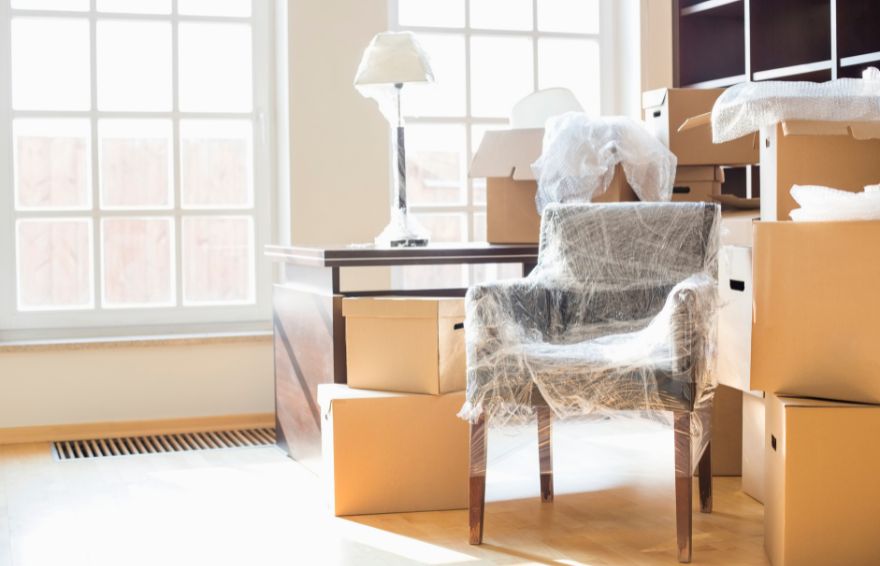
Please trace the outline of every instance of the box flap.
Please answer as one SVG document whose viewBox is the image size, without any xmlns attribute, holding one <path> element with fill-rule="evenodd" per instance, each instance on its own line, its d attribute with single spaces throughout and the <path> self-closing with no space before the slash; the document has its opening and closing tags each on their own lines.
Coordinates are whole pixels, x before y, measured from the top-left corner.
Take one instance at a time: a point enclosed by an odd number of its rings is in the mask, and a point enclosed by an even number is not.
<svg viewBox="0 0 880 566">
<path fill-rule="evenodd" d="M 351 388 L 344 384 L 328 383 L 317 385 L 317 400 L 322 414 L 326 414 L 329 410 L 332 402 L 336 400 L 345 399 L 364 399 L 381 398 L 400 397 L 409 395 L 411 394 L 382 391 Z"/>
<path fill-rule="evenodd" d="M 701 127 L 711 127 L 711 111 L 688 118 L 679 126 L 677 131 L 681 132 L 694 129 Z"/>
<path fill-rule="evenodd" d="M 880 138 L 880 122 L 845 122 L 823 121 L 785 121 L 781 123 L 784 136 L 795 135 L 838 135 L 851 136 L 855 139 L 862 140 Z"/>
<path fill-rule="evenodd" d="M 660 88 L 655 90 L 645 91 L 642 94 L 642 108 L 647 109 L 661 106 L 665 103 L 669 89 L 665 88 Z"/>
<path fill-rule="evenodd" d="M 342 311 L 344 317 L 391 318 L 433 318 L 464 315 L 464 300 L 460 298 L 397 297 L 358 297 L 358 298 L 343 298 Z"/>
<path fill-rule="evenodd" d="M 526 129 L 490 130 L 484 134 L 483 139 L 472 160 L 469 175 L 474 178 L 493 177 L 512 178 L 516 180 L 535 180 L 531 165 L 541 156 L 544 130 L 540 128 Z"/>
<path fill-rule="evenodd" d="M 684 184 L 690 182 L 723 182 L 724 178 L 723 169 L 719 166 L 706 165 L 704 166 L 680 166 L 676 168 L 675 181 L 676 184 Z"/>
</svg>

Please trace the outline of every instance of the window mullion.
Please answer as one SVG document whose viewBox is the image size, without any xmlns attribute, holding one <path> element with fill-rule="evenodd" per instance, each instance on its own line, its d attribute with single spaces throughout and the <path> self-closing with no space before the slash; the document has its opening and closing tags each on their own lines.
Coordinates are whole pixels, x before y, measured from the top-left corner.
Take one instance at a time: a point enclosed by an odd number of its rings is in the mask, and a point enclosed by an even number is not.
<svg viewBox="0 0 880 566">
<path fill-rule="evenodd" d="M 95 310 L 101 310 L 103 306 L 103 291 L 102 270 L 103 264 L 101 235 L 102 225 L 100 216 L 99 159 L 98 121 L 96 115 L 98 110 L 97 95 L 97 33 L 96 0 L 91 0 L 89 16 L 90 44 L 90 116 L 89 122 L 90 128 L 90 141 L 89 146 L 90 168 L 91 210 L 92 224 L 91 228 L 92 270 L 92 283 L 93 305 Z"/>
<path fill-rule="evenodd" d="M 172 152 L 173 172 L 172 185 L 174 224 L 174 251 L 173 266 L 175 293 L 175 303 L 178 307 L 182 307 L 183 303 L 182 227 L 181 209 L 180 160 L 181 151 L 179 109 L 179 35 L 178 0 L 172 0 L 172 108 L 174 116 L 172 120 Z"/>
</svg>

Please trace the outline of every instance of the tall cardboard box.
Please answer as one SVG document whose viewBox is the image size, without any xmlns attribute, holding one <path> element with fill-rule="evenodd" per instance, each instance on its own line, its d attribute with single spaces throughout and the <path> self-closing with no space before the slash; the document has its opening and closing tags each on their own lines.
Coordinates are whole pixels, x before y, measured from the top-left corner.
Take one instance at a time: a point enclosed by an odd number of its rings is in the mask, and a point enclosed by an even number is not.
<svg viewBox="0 0 880 566">
<path fill-rule="evenodd" d="M 689 118 L 711 112 L 713 105 L 724 89 L 664 89 L 643 92 L 642 101 L 646 124 L 653 134 L 677 156 L 679 165 L 745 165 L 758 163 L 759 152 L 752 138 L 743 138 L 722 144 L 712 144 L 711 130 L 707 128 L 698 128 L 682 131 L 678 130 Z"/>
<path fill-rule="evenodd" d="M 466 360 L 464 322 L 465 315 L 464 300 L 460 298 L 386 298 L 364 297 L 343 299 L 342 307 L 346 328 L 347 384 L 354 388 L 411 393 L 440 394 L 463 390 L 466 386 Z"/>
<path fill-rule="evenodd" d="M 724 180 L 723 169 L 719 166 L 677 166 L 673 188 L 672 197 L 672 202 L 713 202 L 713 196 L 721 194 L 721 185 Z"/>
<path fill-rule="evenodd" d="M 742 477 L 741 484 L 743 492 L 759 502 L 764 503 L 765 494 L 765 471 L 764 467 L 765 453 L 765 401 L 764 394 L 760 392 L 742 392 Z"/>
<path fill-rule="evenodd" d="M 818 185 L 856 192 L 863 190 L 864 186 L 880 183 L 880 122 L 828 122 L 793 121 L 780 123 L 762 130 L 760 148 L 761 220 L 789 220 L 789 213 L 798 206 L 789 193 L 793 185 Z"/>
<path fill-rule="evenodd" d="M 540 220 L 535 199 L 538 186 L 530 165 L 541 156 L 544 130 L 536 128 L 524 129 L 487 130 L 471 164 L 470 176 L 474 178 L 486 178 L 487 201 L 486 224 L 488 242 L 498 244 L 535 244 L 539 242 Z M 624 202 L 638 200 L 625 178 L 622 168 L 618 165 L 611 183 L 604 193 L 596 198 L 594 202 Z"/>
<path fill-rule="evenodd" d="M 750 370 L 752 341 L 752 307 L 753 289 L 752 266 L 752 247 L 725 245 L 720 248 L 718 266 L 719 298 L 717 341 L 718 345 L 717 366 L 717 376 L 719 383 L 743 391 L 751 391 L 752 387 Z"/>
<path fill-rule="evenodd" d="M 880 525 L 877 520 L 880 498 L 880 439 L 880 407 L 808 399 L 767 396 L 766 442 L 765 547 L 773 566 L 880 565 Z"/>
<path fill-rule="evenodd" d="M 754 271 L 754 305 L 750 385 L 753 389 L 782 394 L 869 403 L 880 403 L 880 293 L 880 221 L 853 222 L 759 222 L 755 224 Z"/>
<path fill-rule="evenodd" d="M 321 384 L 317 388 L 322 417 L 323 477 L 331 508 L 336 516 L 350 515 L 462 509 L 467 507 L 469 472 L 469 431 L 467 423 L 456 416 L 464 402 L 464 393 L 433 396 L 356 390 L 340 384 Z"/>
</svg>

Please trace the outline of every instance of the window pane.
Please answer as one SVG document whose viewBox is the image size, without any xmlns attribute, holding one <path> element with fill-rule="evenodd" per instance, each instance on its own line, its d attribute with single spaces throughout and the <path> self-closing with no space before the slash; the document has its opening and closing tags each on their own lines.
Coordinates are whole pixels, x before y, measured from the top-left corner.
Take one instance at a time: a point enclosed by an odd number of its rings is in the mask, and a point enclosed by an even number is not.
<svg viewBox="0 0 880 566">
<path fill-rule="evenodd" d="M 492 130 L 503 129 L 503 126 L 497 125 L 486 125 L 475 125 L 471 127 L 471 149 L 472 153 L 470 157 L 471 161 L 474 155 L 479 148 L 486 131 Z M 486 178 L 471 178 L 470 180 L 473 193 L 473 203 L 476 205 L 486 205 Z"/>
<path fill-rule="evenodd" d="M 88 308 L 92 306 L 92 284 L 91 221 L 87 219 L 43 219 L 37 220 L 19 220 L 17 225 L 18 304 L 21 310 Z"/>
<path fill-rule="evenodd" d="M 533 72 L 533 55 L 532 40 L 528 38 L 475 36 L 471 40 L 471 92 L 472 114 L 479 116 L 508 116 L 514 104 L 520 99 L 534 91 Z"/>
<path fill-rule="evenodd" d="M 172 108 L 171 82 L 171 24 L 166 22 L 139 22 L 106 21 L 97 23 L 98 107 L 103 110 L 163 111 Z"/>
<path fill-rule="evenodd" d="M 532 0 L 470 0 L 470 27 L 480 29 L 523 30 L 533 30 L 533 9 Z"/>
<path fill-rule="evenodd" d="M 398 21 L 401 26 L 460 27 L 464 27 L 464 0 L 398 0 Z"/>
<path fill-rule="evenodd" d="M 171 14 L 171 0 L 97 0 L 97 10 L 103 12 L 126 13 L 165 14 Z"/>
<path fill-rule="evenodd" d="M 435 76 L 435 83 L 406 85 L 402 92 L 403 113 L 408 116 L 464 116 L 466 112 L 465 71 L 465 45 L 463 36 L 448 35 L 420 34 L 418 39 L 430 57 L 431 66 Z"/>
<path fill-rule="evenodd" d="M 407 194 L 410 204 L 418 205 L 433 204 L 463 204 L 466 200 L 465 185 L 465 173 L 466 169 L 464 127 L 456 125 L 420 125 L 409 125 L 406 130 Z"/>
<path fill-rule="evenodd" d="M 401 268 L 404 289 L 422 289 L 451 287 L 456 288 L 464 286 L 466 271 L 466 266 L 456 265 L 435 265 L 431 266 L 407 267 Z M 445 243 L 462 242 L 466 240 L 466 216 L 462 214 L 437 214 L 419 213 L 414 215 L 417 219 L 430 233 L 430 242 L 435 243 Z"/>
<path fill-rule="evenodd" d="M 249 121 L 210 121 L 190 120 L 180 122 L 181 150 L 181 201 L 185 208 L 242 208 L 252 206 L 252 161 L 252 127 Z"/>
<path fill-rule="evenodd" d="M 76 11 L 89 11 L 89 0 L 12 0 L 11 5 L 13 9 L 30 10 L 53 10 Z"/>
<path fill-rule="evenodd" d="M 174 305 L 173 245 L 173 222 L 171 218 L 106 218 L 101 221 L 102 243 L 103 300 L 104 307 L 165 306 Z"/>
<path fill-rule="evenodd" d="M 221 112 L 225 111 L 246 112 L 252 110 L 252 85 L 251 30 L 249 24 L 181 23 L 179 27 L 179 66 L 180 106 L 182 111 L 209 112 Z"/>
<path fill-rule="evenodd" d="M 172 126 L 169 120 L 100 120 L 99 125 L 99 164 L 101 200 L 101 208 L 166 208 L 172 205 L 171 189 L 172 185 Z"/>
<path fill-rule="evenodd" d="M 89 23 L 84 19 L 64 19 L 14 18 L 11 25 L 12 39 L 12 100 L 14 109 L 37 110 L 89 110 L 90 104 Z"/>
<path fill-rule="evenodd" d="M 570 89 L 581 103 L 587 113 L 594 116 L 600 114 L 600 74 L 599 47 L 597 42 L 593 40 L 543 38 L 539 40 L 539 87 L 542 89 L 554 87 L 565 87 Z"/>
<path fill-rule="evenodd" d="M 253 264 L 253 229 L 251 217 L 184 217 L 182 227 L 184 305 L 254 302 Z"/>
<path fill-rule="evenodd" d="M 187 15 L 200 15 L 234 17 L 247 17 L 251 15 L 251 0 L 178 0 L 178 9 L 179 13 Z"/>
<path fill-rule="evenodd" d="M 599 0 L 537 0 L 538 14 L 538 29 L 544 31 L 586 33 L 599 33 Z"/>
<path fill-rule="evenodd" d="M 85 120 L 71 120 L 67 119 L 47 120 L 18 119 L 13 122 L 14 152 L 14 179 L 17 209 L 82 209 L 90 207 L 89 123 Z"/>
</svg>

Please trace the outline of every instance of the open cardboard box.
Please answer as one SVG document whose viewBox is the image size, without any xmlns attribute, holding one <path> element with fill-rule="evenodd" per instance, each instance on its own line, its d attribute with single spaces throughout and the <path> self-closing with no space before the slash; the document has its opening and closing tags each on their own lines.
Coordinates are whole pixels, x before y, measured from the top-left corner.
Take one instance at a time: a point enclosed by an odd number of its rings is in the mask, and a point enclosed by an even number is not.
<svg viewBox="0 0 880 566">
<path fill-rule="evenodd" d="M 541 156 L 544 128 L 523 128 L 521 129 L 493 130 L 487 131 L 473 158 L 470 169 L 470 178 L 486 178 L 487 206 L 486 220 L 487 242 L 499 244 L 533 244 L 539 242 L 540 220 L 535 200 L 538 185 L 530 165 Z M 638 200 L 625 178 L 622 168 L 618 166 L 610 186 L 593 202 L 621 202 Z"/>
<path fill-rule="evenodd" d="M 770 393 L 868 403 L 880 403 L 880 263 L 877 259 L 880 248 L 880 221 L 804 222 L 755 222 L 753 274 L 754 288 L 750 386 Z"/>
<path fill-rule="evenodd" d="M 644 92 L 642 96 L 642 102 L 646 124 L 656 137 L 676 155 L 679 166 L 698 165 L 745 165 L 757 163 L 759 158 L 757 146 L 751 140 L 741 139 L 721 144 L 712 144 L 710 130 L 699 128 L 680 128 L 689 118 L 711 112 L 713 105 L 724 89 L 663 88 Z"/>
<path fill-rule="evenodd" d="M 784 121 L 762 129 L 759 134 L 746 136 L 740 140 L 760 140 L 761 219 L 766 220 L 789 220 L 790 212 L 798 206 L 789 193 L 793 185 L 817 185 L 856 192 L 862 191 L 865 186 L 880 183 L 880 122 Z M 711 133 L 711 113 L 691 117 L 679 128 L 679 132 L 696 131 Z"/>
<path fill-rule="evenodd" d="M 880 406 L 842 403 L 813 399 L 767 396 L 766 403 L 765 464 L 766 469 L 764 528 L 765 548 L 773 566 L 830 565 L 880 565 L 880 529 L 877 524 L 877 510 L 880 505 L 880 445 L 875 440 L 880 432 Z"/>
</svg>

